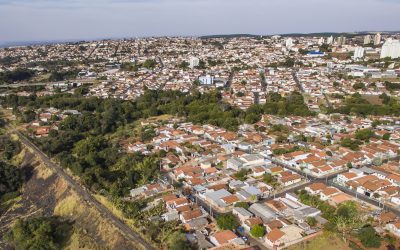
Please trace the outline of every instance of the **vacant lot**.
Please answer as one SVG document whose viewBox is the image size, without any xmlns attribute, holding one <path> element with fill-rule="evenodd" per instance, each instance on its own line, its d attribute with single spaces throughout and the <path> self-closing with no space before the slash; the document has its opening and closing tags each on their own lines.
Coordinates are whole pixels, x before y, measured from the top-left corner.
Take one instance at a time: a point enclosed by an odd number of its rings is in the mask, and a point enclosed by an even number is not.
<svg viewBox="0 0 400 250">
<path fill-rule="evenodd" d="M 323 234 L 314 238 L 309 241 L 300 243 L 296 245 L 292 246 L 287 249 L 291 250 L 340 250 L 338 249 L 343 250 L 350 249 L 344 241 L 339 237 L 335 234 L 328 232 L 324 232 Z"/>
</svg>

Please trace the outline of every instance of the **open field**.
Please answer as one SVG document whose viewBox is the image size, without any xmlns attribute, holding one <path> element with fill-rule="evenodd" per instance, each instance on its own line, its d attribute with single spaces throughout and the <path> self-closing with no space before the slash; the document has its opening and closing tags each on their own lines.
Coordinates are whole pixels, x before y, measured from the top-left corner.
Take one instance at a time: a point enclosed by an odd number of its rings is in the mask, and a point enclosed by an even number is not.
<svg viewBox="0 0 400 250">
<path fill-rule="evenodd" d="M 308 241 L 300 243 L 290 247 L 286 249 L 290 250 L 341 250 L 345 250 L 350 249 L 346 243 L 339 237 L 336 234 L 328 232 L 324 232 L 323 234 L 312 239 Z"/>
<path fill-rule="evenodd" d="M 382 102 L 380 98 L 378 97 L 380 96 L 374 95 L 363 95 L 362 97 L 370 103 L 374 105 L 382 105 Z"/>
</svg>

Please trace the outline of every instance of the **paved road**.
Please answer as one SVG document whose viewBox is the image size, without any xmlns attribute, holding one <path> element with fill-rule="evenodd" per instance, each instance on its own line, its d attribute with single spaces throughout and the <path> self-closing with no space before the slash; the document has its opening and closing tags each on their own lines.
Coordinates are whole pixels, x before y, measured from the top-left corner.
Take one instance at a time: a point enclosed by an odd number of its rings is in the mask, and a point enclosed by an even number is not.
<svg viewBox="0 0 400 250">
<path fill-rule="evenodd" d="M 0 88 L 14 88 L 30 86 L 38 86 L 53 85 L 57 85 L 64 84 L 67 82 L 65 81 L 60 81 L 56 82 L 47 82 L 29 83 L 25 82 L 23 83 L 5 84 L 0 85 Z M 92 79 L 77 79 L 75 80 L 70 80 L 71 84 L 73 82 L 85 84 L 86 83 L 92 83 L 95 81 Z"/>
<path fill-rule="evenodd" d="M 296 168 L 289 165 L 283 163 L 273 158 L 268 159 L 270 160 L 275 164 L 291 170 L 301 175 L 307 179 L 313 182 L 322 182 L 322 181 L 326 182 L 335 178 L 338 174 L 343 173 L 348 171 L 347 169 L 337 172 L 331 174 L 323 177 L 315 177 L 300 170 Z"/>
<path fill-rule="evenodd" d="M 234 74 L 235 74 L 234 71 L 231 71 L 230 75 L 229 76 L 225 87 L 229 89 L 231 88 L 232 80 L 233 82 Z"/>
<path fill-rule="evenodd" d="M 156 249 L 146 241 L 138 234 L 131 229 L 118 218 L 107 209 L 104 205 L 99 202 L 83 187 L 70 176 L 63 171 L 62 167 L 52 162 L 48 156 L 43 152 L 26 137 L 23 134 L 16 130 L 11 128 L 12 131 L 16 133 L 19 137 L 21 142 L 26 146 L 32 149 L 37 156 L 50 168 L 57 174 L 62 178 L 75 190 L 77 194 L 90 204 L 94 206 L 99 212 L 122 232 L 128 239 L 138 243 L 145 249 Z"/>
<path fill-rule="evenodd" d="M 333 109 L 333 106 L 329 99 L 329 98 L 326 93 L 323 93 L 324 97 L 329 108 Z"/>
<path fill-rule="evenodd" d="M 339 185 L 339 184 L 332 182 L 334 181 L 329 181 L 329 185 L 333 186 L 344 192 L 365 202 L 375 206 L 378 207 L 379 207 L 387 211 L 391 211 L 392 212 L 398 216 L 400 216 L 400 211 L 397 209 L 391 206 L 378 201 L 374 200 L 367 196 L 356 192 L 345 187 Z"/>
<path fill-rule="evenodd" d="M 338 184 L 333 182 L 333 178 L 334 180 L 338 174 L 349 171 L 347 170 L 343 170 L 339 172 L 330 175 L 326 177 L 316 178 L 318 177 L 313 177 L 309 175 L 307 175 L 303 172 L 297 169 L 282 163 L 275 160 L 272 160 L 275 164 L 280 165 L 286 168 L 288 168 L 302 175 L 307 177 L 310 181 L 310 182 L 303 186 L 304 187 L 313 183 L 318 182 L 324 182 L 328 185 L 333 186 L 337 188 L 343 192 L 356 198 L 375 206 L 380 207 L 384 207 L 385 210 L 390 211 L 394 213 L 399 216 L 400 216 L 400 210 L 396 208 L 386 204 L 381 203 L 367 196 L 361 194 L 349 189 L 339 185 Z M 301 189 L 302 187 L 297 187 L 293 190 L 291 191 L 287 191 L 276 196 L 280 196 L 288 192 L 292 192 L 297 189 Z M 370 164 L 365 166 L 370 167 Z M 270 196 L 269 198 L 266 199 L 270 199 Z"/>
<path fill-rule="evenodd" d="M 293 71 L 292 74 L 293 78 L 297 85 L 300 91 L 303 93 L 305 92 L 303 86 L 297 76 L 296 71 Z"/>
</svg>

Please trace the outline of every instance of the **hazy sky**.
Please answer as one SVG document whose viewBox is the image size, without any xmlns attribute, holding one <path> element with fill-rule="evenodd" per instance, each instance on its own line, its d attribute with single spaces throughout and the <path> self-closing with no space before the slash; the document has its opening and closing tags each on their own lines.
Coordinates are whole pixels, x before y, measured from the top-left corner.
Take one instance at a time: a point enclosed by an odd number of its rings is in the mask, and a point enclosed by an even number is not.
<svg viewBox="0 0 400 250">
<path fill-rule="evenodd" d="M 0 0 L 0 42 L 9 41 L 24 41 L 106 38 L 172 35 L 200 35 L 241 33 L 268 34 L 304 32 L 341 31 L 387 30 L 400 30 L 400 0 Z"/>
</svg>

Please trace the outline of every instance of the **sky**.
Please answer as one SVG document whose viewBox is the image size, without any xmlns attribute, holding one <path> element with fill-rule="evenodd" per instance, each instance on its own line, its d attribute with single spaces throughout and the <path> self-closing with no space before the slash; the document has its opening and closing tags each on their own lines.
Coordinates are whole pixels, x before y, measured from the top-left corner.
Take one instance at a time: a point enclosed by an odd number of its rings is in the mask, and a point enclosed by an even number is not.
<svg viewBox="0 0 400 250">
<path fill-rule="evenodd" d="M 150 36 L 194 36 L 218 34 L 236 34 L 240 33 L 266 35 L 289 33 L 332 32 L 374 31 L 384 30 L 389 31 L 400 30 L 400 0 L 0 0 L 0 43 L 15 41 L 45 41 L 110 38 L 126 38 Z"/>
</svg>

